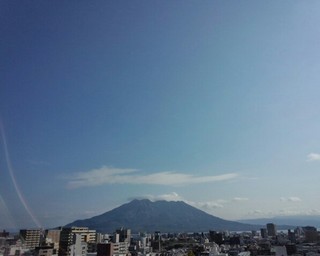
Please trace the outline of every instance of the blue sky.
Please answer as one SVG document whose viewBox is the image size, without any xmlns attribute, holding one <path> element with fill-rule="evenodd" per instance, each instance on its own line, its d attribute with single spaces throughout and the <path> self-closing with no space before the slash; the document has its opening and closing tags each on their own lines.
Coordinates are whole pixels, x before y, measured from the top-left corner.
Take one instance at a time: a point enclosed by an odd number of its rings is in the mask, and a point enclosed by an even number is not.
<svg viewBox="0 0 320 256">
<path fill-rule="evenodd" d="M 18 1 L 1 1 L 0 6 L 0 64 L 0 128 L 0 228 L 47 227 L 63 225 L 76 219 L 97 215 L 136 198 L 182 200 L 219 217 L 230 219 L 256 218 L 279 215 L 320 214 L 318 188 L 320 160 L 319 75 L 320 3 L 316 1 L 200 1 L 68 1 L 64 2 L 38 1 L 32 4 Z"/>
</svg>

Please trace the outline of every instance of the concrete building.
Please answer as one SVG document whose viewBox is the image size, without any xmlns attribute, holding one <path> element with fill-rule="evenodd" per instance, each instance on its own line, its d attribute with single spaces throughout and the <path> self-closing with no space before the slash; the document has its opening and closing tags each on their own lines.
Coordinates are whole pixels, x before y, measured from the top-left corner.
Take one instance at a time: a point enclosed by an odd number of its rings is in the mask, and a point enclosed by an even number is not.
<svg viewBox="0 0 320 256">
<path fill-rule="evenodd" d="M 288 240 L 292 243 L 296 243 L 296 235 L 294 231 L 291 231 L 289 228 L 288 233 Z"/>
<path fill-rule="evenodd" d="M 97 246 L 97 256 L 112 256 L 114 252 L 113 245 L 113 243 L 99 243 Z"/>
<path fill-rule="evenodd" d="M 267 229 L 266 228 L 262 228 L 261 227 L 260 232 L 262 238 L 267 238 L 268 234 L 267 233 Z"/>
<path fill-rule="evenodd" d="M 39 246 L 40 242 L 41 230 L 39 229 L 22 229 L 19 234 L 22 241 L 26 248 L 31 249 L 35 249 L 35 247 Z"/>
<path fill-rule="evenodd" d="M 0 232 L 0 237 L 4 238 L 9 237 L 9 232 L 6 232 L 6 230 L 2 230 L 4 231 Z"/>
<path fill-rule="evenodd" d="M 151 234 L 141 233 L 140 235 L 135 242 L 136 250 L 143 255 L 150 254 L 148 253 L 152 252 L 151 241 Z"/>
<path fill-rule="evenodd" d="M 6 247 L 4 250 L 3 256 L 18 256 L 26 254 L 24 253 L 29 253 L 30 251 L 30 249 L 26 248 L 23 246 L 8 246 L 10 247 Z"/>
<path fill-rule="evenodd" d="M 59 246 L 60 238 L 61 229 L 56 229 L 52 230 L 46 230 L 45 235 L 46 233 L 46 242 L 47 244 L 51 244 L 51 242 L 54 246 L 54 249 L 59 250 Z"/>
<path fill-rule="evenodd" d="M 224 242 L 224 234 L 220 232 L 215 232 L 217 231 L 210 230 L 209 233 L 209 238 L 210 242 L 214 242 L 219 245 L 223 244 Z"/>
<path fill-rule="evenodd" d="M 56 249 L 54 249 L 54 245 L 52 244 L 53 245 L 49 245 L 37 247 L 35 249 L 35 256 L 54 256 L 58 255 Z"/>
<path fill-rule="evenodd" d="M 114 243 L 123 242 L 127 242 L 129 244 L 131 240 L 131 230 L 129 229 L 124 229 L 123 228 L 116 230 L 116 232 L 114 234 L 113 241 Z"/>
<path fill-rule="evenodd" d="M 285 246 L 273 246 L 271 249 L 271 253 L 276 256 L 287 256 L 287 250 Z"/>
<path fill-rule="evenodd" d="M 270 236 L 275 237 L 277 232 L 276 229 L 276 225 L 273 223 L 269 223 L 265 226 L 267 227 L 268 236 Z"/>
<path fill-rule="evenodd" d="M 154 236 L 153 234 L 153 238 L 151 242 L 151 246 L 153 251 L 155 251 L 160 252 L 161 250 L 161 235 L 160 231 L 155 231 Z"/>
<path fill-rule="evenodd" d="M 82 243 L 95 243 L 96 241 L 96 231 L 94 230 L 90 230 L 86 227 L 71 227 L 69 228 L 62 228 L 60 235 L 59 250 L 59 256 L 69 256 L 74 255 L 71 253 L 79 253 L 80 251 L 80 247 L 82 248 L 81 251 L 83 251 L 84 245 L 85 244 L 79 245 L 79 241 Z M 75 248 L 72 246 L 76 243 L 77 243 L 77 247 Z M 86 247 L 87 249 L 87 244 Z"/>
<path fill-rule="evenodd" d="M 284 245 L 286 246 L 287 254 L 289 255 L 293 255 L 297 253 L 297 248 L 295 243 L 292 243 Z"/>
<path fill-rule="evenodd" d="M 311 243 L 318 242 L 319 240 L 319 233 L 315 230 L 305 230 L 305 242 Z"/>
<path fill-rule="evenodd" d="M 116 230 L 112 238 L 112 246 L 107 248 L 112 252 L 112 255 L 126 255 L 129 253 L 129 249 L 131 238 L 131 230 L 129 229 L 125 229 L 121 228 L 121 229 Z"/>
<path fill-rule="evenodd" d="M 75 234 L 77 233 L 73 234 L 73 244 L 69 247 L 70 253 L 71 256 L 86 256 L 87 252 L 87 243 L 82 241 L 82 239 L 81 234 Z"/>
<path fill-rule="evenodd" d="M 88 242 L 86 243 L 92 242 L 96 242 L 96 230 L 90 230 L 86 227 L 71 227 L 72 233 L 77 234 L 81 234 L 81 238 L 83 242 Z"/>
<path fill-rule="evenodd" d="M 126 256 L 130 255 L 127 244 L 127 242 L 120 242 L 118 243 L 112 243 L 98 244 L 97 247 L 97 256 Z"/>
</svg>

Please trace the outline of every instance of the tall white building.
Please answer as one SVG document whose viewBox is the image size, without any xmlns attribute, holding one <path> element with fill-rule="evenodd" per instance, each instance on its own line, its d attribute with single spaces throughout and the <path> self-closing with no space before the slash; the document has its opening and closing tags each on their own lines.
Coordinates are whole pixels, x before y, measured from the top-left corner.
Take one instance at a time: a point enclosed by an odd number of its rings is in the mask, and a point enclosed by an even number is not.
<svg viewBox="0 0 320 256">
<path fill-rule="evenodd" d="M 78 234 L 74 233 L 73 236 L 73 244 L 69 247 L 70 251 L 70 256 L 85 256 L 87 253 L 87 243 L 82 241 L 82 239 L 81 234 Z"/>
<path fill-rule="evenodd" d="M 86 227 L 72 227 L 68 228 L 62 228 L 60 235 L 59 250 L 59 256 L 70 256 L 81 255 L 83 254 L 78 254 L 76 253 L 80 253 L 80 248 L 81 247 L 83 251 L 85 247 L 86 249 L 84 250 L 87 250 L 87 245 L 85 246 L 84 243 L 95 243 L 96 241 L 96 231 L 94 230 L 90 230 Z M 77 247 L 74 247 L 75 243 L 77 243 Z M 83 244 L 80 246 L 80 241 Z"/>
</svg>

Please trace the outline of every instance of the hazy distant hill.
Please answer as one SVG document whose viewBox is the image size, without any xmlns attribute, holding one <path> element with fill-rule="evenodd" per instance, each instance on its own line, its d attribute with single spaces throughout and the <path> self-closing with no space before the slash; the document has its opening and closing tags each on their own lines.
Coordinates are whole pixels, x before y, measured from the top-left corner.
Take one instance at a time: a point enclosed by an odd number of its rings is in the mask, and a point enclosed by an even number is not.
<svg viewBox="0 0 320 256">
<path fill-rule="evenodd" d="M 274 223 L 279 226 L 278 230 L 279 228 L 280 230 L 283 225 L 296 226 L 294 227 L 301 226 L 314 226 L 318 228 L 320 228 L 320 216 L 318 216 L 300 215 L 302 216 L 282 216 L 270 218 L 253 219 L 239 220 L 243 223 L 251 224 L 256 225 L 261 225 L 267 223 Z"/>
<path fill-rule="evenodd" d="M 260 226 L 256 225 L 245 224 L 233 221 L 228 221 L 211 215 L 204 212 L 181 201 L 177 202 L 160 201 L 152 202 L 149 200 L 143 199 L 145 200 L 134 200 L 117 208 L 116 208 L 101 215 L 87 219 L 75 221 L 65 226 L 86 226 L 101 232 L 111 232 L 121 227 L 129 228 L 134 232 L 144 231 L 151 232 L 158 230 L 162 232 L 196 232 L 214 230 L 218 231 L 223 230 L 237 231 L 256 230 L 260 228 Z"/>
</svg>

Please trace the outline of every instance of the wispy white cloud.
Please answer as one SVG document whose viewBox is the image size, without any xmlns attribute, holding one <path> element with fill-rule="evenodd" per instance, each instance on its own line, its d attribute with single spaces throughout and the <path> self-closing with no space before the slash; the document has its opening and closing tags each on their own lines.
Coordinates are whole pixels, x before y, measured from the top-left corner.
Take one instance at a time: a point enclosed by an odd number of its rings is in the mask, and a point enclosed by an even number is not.
<svg viewBox="0 0 320 256">
<path fill-rule="evenodd" d="M 226 200 L 227 199 L 219 199 L 210 201 L 198 202 L 186 201 L 186 203 L 188 203 L 191 205 L 210 213 L 214 213 L 216 209 L 224 208 L 233 204 L 237 204 L 237 202 L 242 202 L 247 201 L 250 199 L 243 197 L 234 197 L 234 198 Z"/>
<path fill-rule="evenodd" d="M 317 209 L 303 210 L 297 208 L 295 209 L 282 209 L 272 215 L 277 216 L 305 216 L 305 215 L 309 216 L 318 215 L 320 214 L 320 210 Z"/>
<path fill-rule="evenodd" d="M 234 196 L 233 201 L 248 201 L 249 199 L 245 197 L 235 197 Z"/>
<path fill-rule="evenodd" d="M 136 196 L 128 198 L 128 200 L 139 199 L 148 199 L 152 201 L 164 200 L 169 201 L 182 201 L 192 206 L 211 214 L 215 215 L 215 216 L 223 214 L 224 209 L 228 209 L 234 207 L 238 207 L 239 202 L 249 201 L 249 198 L 245 197 L 235 197 L 227 199 L 217 199 L 205 201 L 197 201 L 189 200 L 180 195 L 176 192 L 172 192 L 170 193 L 166 193 L 158 195 L 154 195 L 148 194 L 149 195 Z M 260 210 L 259 212 L 254 213 L 257 215 L 261 214 Z M 254 214 L 249 214 L 252 215 Z"/>
<path fill-rule="evenodd" d="M 259 209 L 257 209 L 247 212 L 245 217 L 248 218 L 255 217 L 255 218 L 263 215 L 264 213 L 265 212 Z"/>
<path fill-rule="evenodd" d="M 223 199 L 215 199 L 217 200 L 205 201 L 195 201 L 197 202 L 191 201 L 184 201 L 187 203 L 208 213 L 213 214 L 215 214 L 216 210 L 224 208 L 226 204 L 228 204 L 230 201 Z"/>
<path fill-rule="evenodd" d="M 307 215 L 320 215 L 320 210 L 318 209 L 310 209 L 312 210 L 308 210 L 306 214 Z"/>
<path fill-rule="evenodd" d="M 224 204 L 228 202 L 227 200 L 220 199 L 212 201 L 203 201 L 205 202 L 196 201 L 198 202 L 187 200 L 177 193 L 176 192 L 172 192 L 172 193 L 157 195 L 147 195 L 135 197 L 128 198 L 129 200 L 138 199 L 148 199 L 152 201 L 166 200 L 167 201 L 183 201 L 186 203 L 199 209 L 201 209 L 207 212 L 211 212 L 215 209 L 224 207 Z"/>
<path fill-rule="evenodd" d="M 320 161 L 320 154 L 316 153 L 311 153 L 307 155 L 307 161 Z"/>
<path fill-rule="evenodd" d="M 213 201 L 203 202 L 195 203 L 193 204 L 200 208 L 207 211 L 210 211 L 214 209 L 220 208 L 224 208 L 224 206 L 223 202 L 222 202 L 218 200 L 217 201 Z"/>
<path fill-rule="evenodd" d="M 135 169 L 125 169 L 115 168 L 104 166 L 98 169 L 95 169 L 84 172 L 80 172 L 76 173 L 69 177 L 68 188 L 75 188 L 84 187 L 97 186 L 105 184 L 139 184 L 162 185 L 170 185 L 168 186 L 181 185 L 196 184 L 232 180 L 239 176 L 235 173 L 230 173 L 218 175 L 208 176 L 201 176 L 181 173 L 175 172 L 161 172 L 148 174 L 144 174 L 140 171 Z"/>
<path fill-rule="evenodd" d="M 216 209 L 224 208 L 227 205 L 229 205 L 233 203 L 245 201 L 247 201 L 250 199 L 243 197 L 235 197 L 232 199 L 227 200 L 225 199 L 219 199 L 208 201 L 191 201 L 186 199 L 177 193 L 176 192 L 172 192 L 172 193 L 157 195 L 144 195 L 146 196 L 133 197 L 129 198 L 129 200 L 136 199 L 148 199 L 152 201 L 164 200 L 169 201 L 183 201 L 188 204 L 205 211 L 211 213 Z"/>
<path fill-rule="evenodd" d="M 175 192 L 172 192 L 172 193 L 157 195 L 147 195 L 134 197 L 128 198 L 128 200 L 139 199 L 148 199 L 152 201 L 157 201 L 161 200 L 170 201 L 184 201 L 184 199 L 179 195 Z"/>
<path fill-rule="evenodd" d="M 302 201 L 301 198 L 297 197 L 290 197 L 289 196 L 288 201 L 294 202 L 298 202 Z"/>
<path fill-rule="evenodd" d="M 281 197 L 280 200 L 284 202 L 298 202 L 302 201 L 301 198 L 294 196 L 290 197 Z"/>
</svg>

